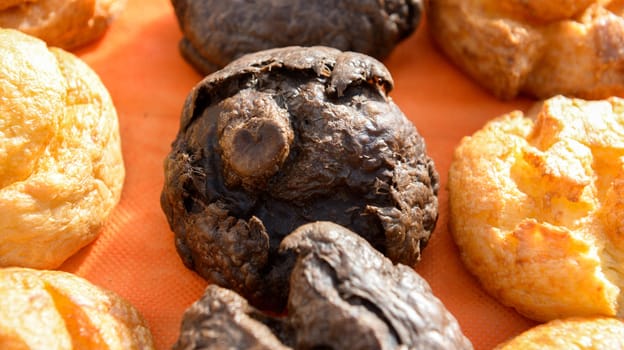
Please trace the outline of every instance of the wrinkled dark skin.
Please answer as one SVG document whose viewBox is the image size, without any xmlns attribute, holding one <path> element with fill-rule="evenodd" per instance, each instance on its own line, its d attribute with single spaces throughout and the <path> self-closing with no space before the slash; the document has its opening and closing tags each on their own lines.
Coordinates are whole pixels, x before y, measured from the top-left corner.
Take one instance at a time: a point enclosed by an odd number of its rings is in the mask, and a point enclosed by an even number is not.
<svg viewBox="0 0 624 350">
<path fill-rule="evenodd" d="M 180 50 L 184 58 L 204 74 L 216 71 L 235 59 L 245 54 L 273 48 L 289 46 L 314 46 L 319 45 L 332 47 L 345 51 L 360 52 L 381 59 L 385 58 L 399 42 L 414 32 L 420 20 L 422 9 L 421 0 L 256 0 L 252 1 L 232 0 L 172 0 L 178 22 L 184 36 L 180 43 Z"/>
<path fill-rule="evenodd" d="M 290 281 L 290 293 L 288 303 L 288 315 L 281 317 L 269 316 L 248 305 L 246 301 L 234 292 L 212 285 L 208 287 L 203 297 L 185 312 L 178 341 L 173 350 L 214 349 L 336 349 L 362 350 L 381 349 L 404 349 L 453 350 L 472 349 L 471 343 L 462 333 L 456 320 L 433 294 L 427 282 L 410 267 L 400 264 L 394 265 L 359 236 L 343 227 L 329 222 L 316 222 L 302 226 L 285 238 L 280 250 L 293 252 L 297 257 Z"/>
<path fill-rule="evenodd" d="M 186 266 L 213 282 L 236 291 L 260 308 L 278 310 L 285 306 L 288 289 L 288 277 L 293 261 L 288 254 L 280 255 L 277 251 L 282 238 L 304 223 L 323 220 L 338 223 L 358 233 L 394 261 L 412 266 L 416 263 L 435 226 L 437 218 L 439 180 L 432 160 L 426 155 L 424 141 L 414 127 L 387 95 L 392 86 L 391 76 L 381 63 L 367 56 L 323 47 L 305 48 L 291 47 L 266 51 L 243 57 L 222 70 L 207 77 L 192 90 L 183 108 L 180 130 L 165 163 L 165 182 L 161 198 L 161 205 L 176 236 L 176 247 Z"/>
</svg>

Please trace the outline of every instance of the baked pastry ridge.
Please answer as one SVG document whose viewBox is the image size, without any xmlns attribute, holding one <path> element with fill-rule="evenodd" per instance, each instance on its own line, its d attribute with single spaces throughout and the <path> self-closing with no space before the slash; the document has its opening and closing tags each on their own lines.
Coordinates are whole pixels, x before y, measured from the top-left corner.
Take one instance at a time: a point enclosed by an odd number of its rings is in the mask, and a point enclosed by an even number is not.
<svg viewBox="0 0 624 350">
<path fill-rule="evenodd" d="M 154 349 L 152 336 L 143 318 L 132 305 L 113 292 L 97 287 L 81 277 L 62 271 L 38 270 L 23 268 L 1 268 L 0 273 L 0 348 L 8 350 L 21 349 L 78 349 L 107 350 Z"/>
<path fill-rule="evenodd" d="M 492 120 L 470 137 L 465 137 L 455 151 L 449 174 L 450 228 L 464 263 L 489 293 L 529 318 L 542 321 L 569 316 L 604 315 L 624 315 L 624 239 L 624 199 L 624 100 L 617 98 L 590 102 L 558 96 L 546 101 L 527 116 L 517 111 Z"/>
</svg>

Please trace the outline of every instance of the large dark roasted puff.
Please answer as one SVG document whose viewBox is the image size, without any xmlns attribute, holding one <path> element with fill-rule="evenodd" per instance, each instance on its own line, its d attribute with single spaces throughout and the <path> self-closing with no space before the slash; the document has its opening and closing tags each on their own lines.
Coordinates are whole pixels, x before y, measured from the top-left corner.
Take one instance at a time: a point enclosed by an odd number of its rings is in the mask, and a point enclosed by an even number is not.
<svg viewBox="0 0 624 350">
<path fill-rule="evenodd" d="M 185 102 L 179 132 L 165 163 L 165 181 L 161 199 L 161 205 L 175 234 L 177 249 L 185 264 L 208 280 L 236 291 L 261 308 L 279 309 L 285 305 L 292 259 L 277 252 L 281 239 L 303 223 L 320 220 L 331 221 L 354 230 L 394 261 L 412 266 L 416 263 L 435 226 L 437 218 L 439 180 L 432 160 L 426 155 L 424 141 L 411 123 L 386 94 L 393 87 L 390 75 L 381 62 L 367 56 L 324 47 L 290 47 L 265 51 L 245 56 L 206 78 L 193 89 Z"/>
<path fill-rule="evenodd" d="M 341 226 L 328 222 L 317 222 L 304 225 L 285 238 L 280 248 L 296 254 L 296 261 L 291 277 L 287 316 L 272 317 L 248 305 L 246 301 L 234 292 L 212 285 L 207 288 L 203 297 L 192 305 L 184 314 L 180 335 L 173 350 L 214 349 L 252 349 L 261 350 L 312 349 L 343 349 L 356 350 L 385 349 L 470 350 L 473 346 L 463 334 L 455 318 L 433 294 L 427 282 L 410 267 L 399 264 L 394 265 L 359 236 Z"/>
<path fill-rule="evenodd" d="M 207 74 L 221 68 L 233 60 L 245 54 L 267 49 L 294 45 L 305 46 L 323 45 L 339 49 L 364 53 L 380 59 L 386 57 L 397 44 L 412 33 L 419 23 L 422 9 L 421 0 L 219 0 L 172 0 L 179 24 L 184 36 L 180 43 L 180 50 L 183 56 L 202 73 Z"/>
</svg>

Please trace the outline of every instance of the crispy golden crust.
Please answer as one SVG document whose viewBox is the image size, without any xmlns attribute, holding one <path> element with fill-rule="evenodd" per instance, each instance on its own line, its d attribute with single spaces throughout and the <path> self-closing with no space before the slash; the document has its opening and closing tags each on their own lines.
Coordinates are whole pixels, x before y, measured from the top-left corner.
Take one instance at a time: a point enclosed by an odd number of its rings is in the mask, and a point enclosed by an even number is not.
<svg viewBox="0 0 624 350">
<path fill-rule="evenodd" d="M 103 223 L 119 199 L 125 174 L 121 151 L 117 115 L 110 96 L 98 77 L 87 65 L 74 56 L 60 49 L 48 49 L 42 41 L 11 29 L 0 29 L 0 152 L 0 253 L 0 266 L 20 266 L 42 268 L 54 268 L 95 238 Z"/>
<path fill-rule="evenodd" d="M 114 293 L 100 288 L 79 277 L 65 272 L 27 269 L 23 268 L 2 268 L 0 272 L 0 348 L 8 350 L 19 349 L 85 349 L 100 350 L 150 349 L 154 348 L 151 334 L 144 320 L 133 306 Z"/>
<path fill-rule="evenodd" d="M 604 98 L 614 95 L 624 95 L 624 0 L 564 0 L 550 1 L 532 0 L 528 1 L 468 0 L 429 0 L 427 10 L 430 33 L 434 40 L 452 61 L 480 84 L 499 98 L 508 99 L 522 93 L 540 98 L 546 98 L 559 94 L 591 99 Z"/>
<path fill-rule="evenodd" d="M 571 318 L 552 321 L 548 323 L 537 326 L 496 347 L 495 350 L 557 350 L 566 349 L 589 350 L 619 350 L 624 349 L 624 321 L 614 318 L 596 317 L 598 318 Z"/>
<path fill-rule="evenodd" d="M 72 49 L 88 43 L 102 36 L 112 20 L 119 15 L 125 6 L 126 0 L 0 0 L 0 27 L 17 29 L 46 41 L 48 45 L 68 49 Z"/>
<path fill-rule="evenodd" d="M 455 151 L 448 179 L 451 231 L 467 268 L 477 276 L 486 290 L 505 304 L 515 308 L 527 317 L 538 320 L 548 320 L 569 316 L 598 315 L 624 315 L 624 309 L 624 230 L 624 100 L 617 98 L 591 102 L 558 96 L 543 103 L 530 118 L 517 111 L 494 119 L 470 137 L 465 137 Z"/>
</svg>

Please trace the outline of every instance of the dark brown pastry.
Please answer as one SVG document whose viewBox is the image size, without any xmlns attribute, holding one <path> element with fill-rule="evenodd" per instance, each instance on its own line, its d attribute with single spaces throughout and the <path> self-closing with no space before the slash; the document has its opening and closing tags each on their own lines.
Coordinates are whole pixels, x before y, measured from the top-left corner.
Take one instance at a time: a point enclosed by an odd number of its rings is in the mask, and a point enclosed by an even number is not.
<svg viewBox="0 0 624 350">
<path fill-rule="evenodd" d="M 439 179 L 432 160 L 426 155 L 424 141 L 413 125 L 387 95 L 392 87 L 392 78 L 382 63 L 368 56 L 324 47 L 291 47 L 264 51 L 243 57 L 201 81 L 191 92 L 185 103 L 179 132 L 165 163 L 165 182 L 161 198 L 161 205 L 176 236 L 176 246 L 185 264 L 212 282 L 235 290 L 256 305 L 265 308 L 281 308 L 286 302 L 288 272 L 292 264 L 287 257 L 276 253 L 282 238 L 304 223 L 322 220 L 336 222 L 360 234 L 394 261 L 412 265 L 416 263 L 435 226 L 437 218 Z"/>
<path fill-rule="evenodd" d="M 305 46 L 323 45 L 339 49 L 360 52 L 382 59 L 387 56 L 398 43 L 412 33 L 418 25 L 421 14 L 421 0 L 338 0 L 332 1 L 308 0 L 265 0 L 243 1 L 199 0 L 172 0 L 181 30 L 184 36 L 180 43 L 180 49 L 183 56 L 202 73 L 207 74 L 221 68 L 233 60 L 245 54 L 267 49 L 294 45 Z"/>
<path fill-rule="evenodd" d="M 208 287 L 203 297 L 185 312 L 178 341 L 173 350 L 212 349 L 348 349 L 352 350 L 363 349 L 472 349 L 472 345 L 462 333 L 456 320 L 433 294 L 427 282 L 410 267 L 400 264 L 394 265 L 359 236 L 343 227 L 329 222 L 317 222 L 304 225 L 285 238 L 280 249 L 293 252 L 297 257 L 290 281 L 290 293 L 288 303 L 288 316 L 272 317 L 248 305 L 246 301 L 234 292 L 213 285 Z"/>
</svg>

